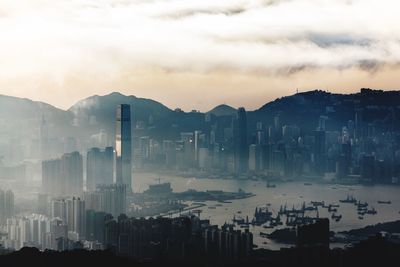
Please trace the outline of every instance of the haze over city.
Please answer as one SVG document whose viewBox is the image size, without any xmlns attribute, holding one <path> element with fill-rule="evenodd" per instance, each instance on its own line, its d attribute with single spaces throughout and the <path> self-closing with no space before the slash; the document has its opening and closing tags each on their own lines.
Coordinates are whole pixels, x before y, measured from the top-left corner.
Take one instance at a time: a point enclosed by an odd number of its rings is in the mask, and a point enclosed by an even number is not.
<svg viewBox="0 0 400 267">
<path fill-rule="evenodd" d="M 365 266 L 397 266 L 400 249 L 400 37 L 399 2 L 392 0 L 153 0 L 36 0 L 0 0 L 0 263 L 6 266 L 74 266 L 89 262 L 94 266 L 193 266 L 197 267 L 250 266 L 293 267 L 308 266 L 348 267 Z"/>
</svg>

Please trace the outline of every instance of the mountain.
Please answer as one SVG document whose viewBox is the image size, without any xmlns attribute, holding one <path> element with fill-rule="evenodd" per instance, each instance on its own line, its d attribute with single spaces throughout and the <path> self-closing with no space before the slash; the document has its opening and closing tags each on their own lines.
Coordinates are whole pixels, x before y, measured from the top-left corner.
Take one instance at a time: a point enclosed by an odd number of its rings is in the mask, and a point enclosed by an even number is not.
<svg viewBox="0 0 400 267">
<path fill-rule="evenodd" d="M 115 123 L 116 106 L 119 104 L 129 104 L 131 107 L 133 126 L 135 125 L 137 121 L 142 121 L 147 126 L 159 123 L 163 119 L 173 112 L 173 111 L 156 101 L 143 98 L 138 98 L 134 96 L 127 96 L 117 92 L 114 92 L 110 94 L 102 96 L 95 95 L 82 100 L 81 100 L 67 110 L 74 115 L 75 123 L 78 127 L 87 127 L 90 133 L 88 134 L 92 134 L 101 129 L 103 129 L 110 133 L 114 132 Z"/>
<path fill-rule="evenodd" d="M 216 116 L 231 116 L 236 114 L 237 110 L 234 108 L 230 106 L 225 104 L 222 104 L 215 107 L 206 113 L 212 114 Z"/>
<path fill-rule="evenodd" d="M 66 134 L 74 132 L 72 124 L 73 118 L 73 114 L 70 113 L 45 103 L 37 101 L 33 101 L 28 99 L 9 96 L 4 95 L 0 95 L 0 143 L 11 138 L 18 139 L 22 139 L 27 138 L 32 139 L 37 138 L 39 131 L 42 118 L 46 120 L 49 128 L 56 134 Z M 16 145 L 22 145 L 19 141 Z"/>
<path fill-rule="evenodd" d="M 266 104 L 257 110 L 249 113 L 249 126 L 252 127 L 257 121 L 261 121 L 268 125 L 273 125 L 275 116 L 279 115 L 281 123 L 297 125 L 304 130 L 314 130 L 318 125 L 318 121 L 322 115 L 326 122 L 326 130 L 340 130 L 343 126 L 347 126 L 350 120 L 355 121 L 355 115 L 358 111 L 359 119 L 363 124 L 382 124 L 381 127 L 390 127 L 389 122 L 398 128 L 400 124 L 399 117 L 400 91 L 392 91 L 374 90 L 366 88 L 362 88 L 359 93 L 347 94 L 336 94 L 318 90 L 311 91 L 300 93 L 290 96 L 280 98 Z"/>
</svg>

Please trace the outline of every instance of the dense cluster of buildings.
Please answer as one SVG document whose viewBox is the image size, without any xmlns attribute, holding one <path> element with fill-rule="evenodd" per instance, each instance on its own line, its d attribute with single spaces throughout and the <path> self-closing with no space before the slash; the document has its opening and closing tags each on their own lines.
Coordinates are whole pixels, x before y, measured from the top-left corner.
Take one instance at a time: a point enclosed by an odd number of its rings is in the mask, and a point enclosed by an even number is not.
<svg viewBox="0 0 400 267">
<path fill-rule="evenodd" d="M 293 179 L 297 179 L 303 177 L 336 179 L 341 181 L 369 183 L 399 183 L 400 171 L 400 157 L 399 134 L 392 130 L 381 127 L 379 123 L 363 123 L 361 117 L 363 113 L 361 110 L 356 113 L 353 119 L 335 130 L 326 126 L 328 119 L 325 115 L 321 115 L 313 130 L 307 130 L 293 124 L 286 124 L 279 113 L 275 115 L 272 125 L 268 125 L 260 121 L 252 125 L 247 121 L 245 108 L 238 108 L 236 115 L 215 116 L 211 114 L 205 114 L 206 126 L 201 130 L 180 133 L 180 140 L 159 140 L 153 139 L 148 136 L 135 136 L 134 160 L 136 168 L 161 168 L 187 172 L 193 172 L 213 176 L 226 176 L 242 178 L 248 178 L 254 176 Z"/>
<path fill-rule="evenodd" d="M 193 257 L 205 257 L 213 259 L 232 259 L 237 260 L 249 257 L 253 249 L 253 235 L 248 231 L 235 230 L 231 227 L 225 226 L 221 228 L 215 225 L 210 225 L 209 220 L 202 220 L 194 216 L 189 217 L 165 218 L 161 217 L 148 219 L 140 218 L 129 218 L 122 213 L 116 219 L 110 214 L 85 208 L 85 201 L 74 198 L 72 199 L 59 199 L 51 201 L 51 212 L 48 216 L 41 214 L 32 214 L 24 216 L 15 216 L 7 219 L 6 228 L 6 238 L 0 239 L 1 243 L 5 248 L 18 250 L 24 247 L 35 247 L 41 250 L 49 249 L 61 251 L 79 248 L 94 249 L 109 249 L 117 255 L 141 259 L 162 259 L 183 260 Z"/>
</svg>

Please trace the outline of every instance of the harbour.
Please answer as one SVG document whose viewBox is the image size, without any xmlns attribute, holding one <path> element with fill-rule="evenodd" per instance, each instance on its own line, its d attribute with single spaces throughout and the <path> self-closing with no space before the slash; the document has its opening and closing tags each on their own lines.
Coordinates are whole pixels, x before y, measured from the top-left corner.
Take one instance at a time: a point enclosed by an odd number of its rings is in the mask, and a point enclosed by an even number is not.
<svg viewBox="0 0 400 267">
<path fill-rule="evenodd" d="M 209 219 L 211 223 L 220 225 L 231 224 L 234 217 L 242 222 L 242 226 L 236 223 L 238 229 L 247 227 L 254 235 L 254 243 L 260 248 L 278 249 L 289 245 L 269 239 L 264 235 L 260 237 L 260 232 L 269 234 L 278 229 L 286 228 L 286 216 L 280 215 L 281 226 L 274 224 L 274 220 L 262 224 L 252 223 L 255 213 L 255 208 L 268 207 L 268 211 L 272 213 L 271 217 L 276 219 L 281 207 L 299 212 L 304 208 L 304 218 L 317 218 L 316 209 L 320 218 L 329 218 L 331 230 L 337 232 L 360 228 L 366 226 L 388 221 L 400 220 L 399 208 L 400 200 L 400 187 L 378 185 L 374 186 L 354 185 L 324 184 L 314 182 L 310 185 L 305 185 L 302 181 L 297 182 L 275 183 L 276 187 L 267 187 L 265 181 L 257 180 L 213 179 L 202 178 L 202 179 L 171 176 L 163 176 L 163 182 L 170 182 L 174 192 L 183 192 L 191 189 L 200 191 L 215 190 L 220 190 L 228 192 L 237 192 L 240 188 L 247 193 L 251 193 L 255 195 L 248 198 L 225 201 L 201 201 L 205 205 L 197 209 L 193 209 L 191 213 L 196 214 L 193 210 L 201 210 L 200 217 L 204 219 Z M 137 175 L 136 188 L 145 190 L 148 184 L 152 183 L 153 174 L 143 173 Z M 292 214 L 289 219 L 292 228 L 296 225 L 295 219 Z M 353 196 L 353 200 L 343 202 L 339 200 L 346 200 L 348 196 Z M 189 206 L 198 201 L 184 201 Z M 379 204 L 378 201 L 388 201 L 392 204 Z M 364 214 L 358 215 L 359 211 Z M 248 222 L 246 227 L 246 218 Z"/>
</svg>

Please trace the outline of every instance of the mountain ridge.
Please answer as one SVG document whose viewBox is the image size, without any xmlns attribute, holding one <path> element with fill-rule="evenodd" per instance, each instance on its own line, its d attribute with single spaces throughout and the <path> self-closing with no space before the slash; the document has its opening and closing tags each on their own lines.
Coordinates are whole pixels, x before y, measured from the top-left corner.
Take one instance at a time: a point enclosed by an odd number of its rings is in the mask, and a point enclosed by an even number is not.
<svg viewBox="0 0 400 267">
<path fill-rule="evenodd" d="M 237 109 L 225 104 L 221 104 L 206 112 L 185 112 L 171 109 L 161 103 L 151 99 L 137 97 L 133 95 L 125 95 L 119 92 L 112 92 L 105 95 L 94 95 L 78 101 L 67 110 L 60 109 L 44 102 L 0 94 L 0 137 L 9 138 L 21 137 L 28 138 L 35 138 L 40 127 L 42 116 L 44 116 L 52 132 L 58 136 L 76 136 L 87 138 L 105 129 L 112 136 L 115 130 L 115 109 L 117 104 L 125 103 L 131 105 L 133 128 L 140 127 L 135 130 L 153 137 L 174 139 L 179 138 L 180 132 L 199 130 L 208 131 L 211 123 L 217 122 L 224 127 L 230 127 L 230 120 L 229 116 L 235 113 Z M 347 94 L 333 93 L 322 90 L 312 90 L 278 98 L 263 105 L 258 109 L 247 112 L 249 133 L 255 126 L 257 122 L 262 122 L 264 126 L 274 125 L 275 116 L 279 116 L 281 125 L 296 125 L 306 131 L 316 129 L 320 116 L 326 117 L 326 130 L 336 130 L 348 124 L 350 120 L 355 120 L 354 116 L 357 109 L 363 109 L 365 123 L 372 123 L 379 121 L 389 121 L 392 115 L 396 124 L 399 117 L 400 91 L 393 90 L 387 91 L 362 88 L 359 92 Z M 206 122 L 205 114 L 212 114 L 212 121 Z M 144 133 L 142 129 L 147 129 Z"/>
</svg>

